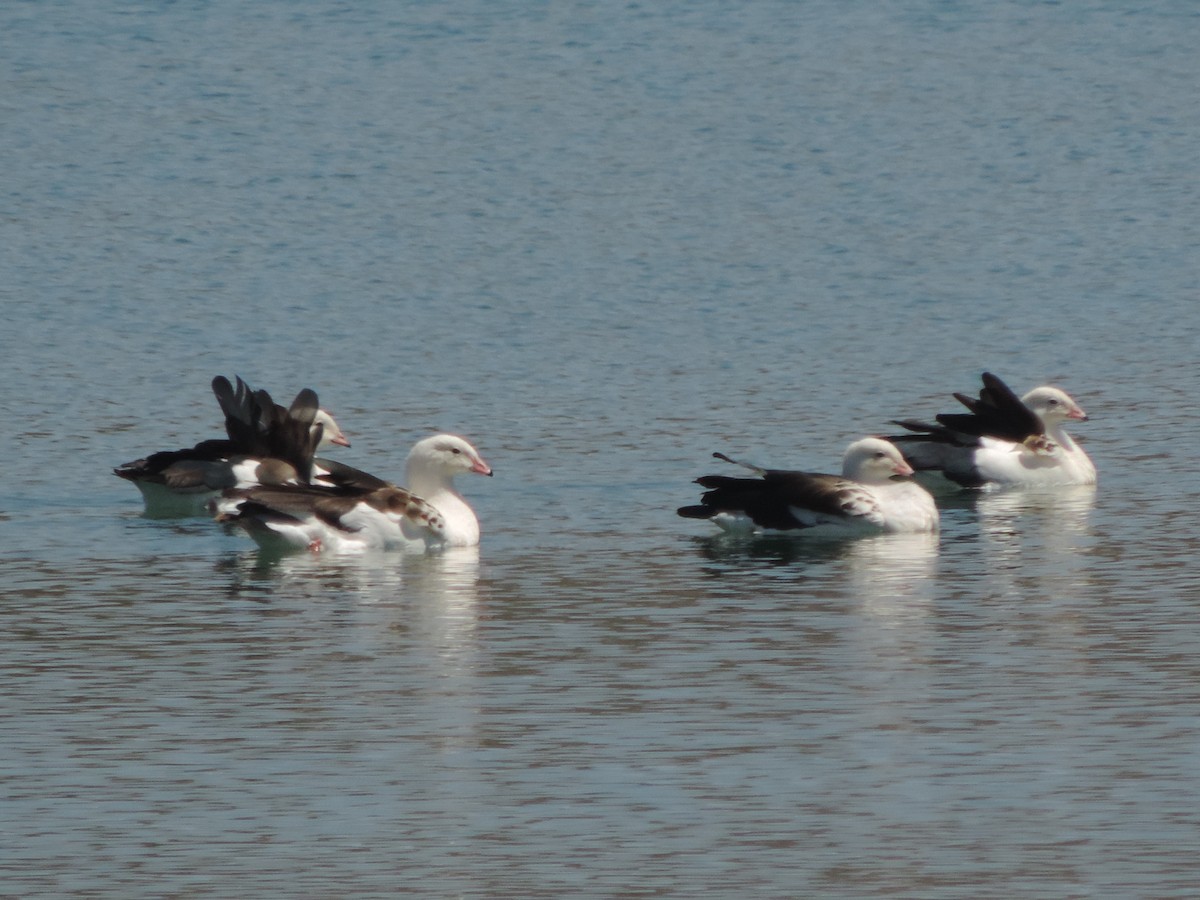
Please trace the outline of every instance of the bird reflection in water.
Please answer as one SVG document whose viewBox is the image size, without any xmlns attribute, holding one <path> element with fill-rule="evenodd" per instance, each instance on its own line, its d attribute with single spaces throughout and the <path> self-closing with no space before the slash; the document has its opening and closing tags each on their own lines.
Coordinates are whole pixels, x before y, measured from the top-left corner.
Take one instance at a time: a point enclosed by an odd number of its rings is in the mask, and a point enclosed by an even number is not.
<svg viewBox="0 0 1200 900">
<path fill-rule="evenodd" d="M 417 597 L 436 599 L 454 609 L 469 610 L 472 616 L 478 599 L 479 547 L 456 547 L 430 554 L 408 554 L 389 552 L 368 553 L 357 556 L 332 556 L 313 554 L 272 554 L 261 550 L 241 552 L 222 559 L 217 568 L 237 576 L 229 579 L 230 594 L 265 600 L 274 596 L 351 597 L 360 603 L 394 603 Z"/>
<path fill-rule="evenodd" d="M 1015 489 L 981 493 L 974 502 L 979 526 L 980 566 L 992 583 L 992 594 L 1021 602 L 1087 594 L 1093 579 L 1089 553 L 1095 542 L 1090 523 L 1096 497 L 1096 488 L 1090 484 L 1049 490 Z"/>
<path fill-rule="evenodd" d="M 869 536 L 848 540 L 814 540 L 775 535 L 736 539 L 723 535 L 696 539 L 702 556 L 726 570 L 738 570 L 748 565 L 759 566 L 765 562 L 775 566 L 800 568 L 810 575 L 819 570 L 834 578 L 840 572 L 847 580 L 834 593 L 846 592 L 861 598 L 868 607 L 875 611 L 906 607 L 915 602 L 927 603 L 932 597 L 939 543 L 938 534 L 916 533 Z"/>
</svg>

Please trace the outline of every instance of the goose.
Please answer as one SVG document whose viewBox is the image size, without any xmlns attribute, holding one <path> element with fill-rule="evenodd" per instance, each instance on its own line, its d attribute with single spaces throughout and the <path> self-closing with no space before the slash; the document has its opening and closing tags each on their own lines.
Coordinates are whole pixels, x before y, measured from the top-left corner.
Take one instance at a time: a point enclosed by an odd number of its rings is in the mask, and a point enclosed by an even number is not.
<svg viewBox="0 0 1200 900">
<path fill-rule="evenodd" d="M 1067 423 L 1089 421 L 1082 407 L 1062 389 L 1048 385 L 1038 386 L 1020 398 L 996 375 L 984 371 L 978 400 L 956 392 L 954 396 L 969 412 L 936 415 L 937 425 L 910 419 L 893 421 L 910 433 L 890 437 L 918 473 L 935 473 L 964 488 L 1022 487 L 1047 487 L 1095 484 L 1097 475 L 1093 461 L 1064 428 Z"/>
<path fill-rule="evenodd" d="M 350 442 L 330 413 L 318 407 L 315 393 L 302 391 L 289 408 L 274 403 L 265 391 L 253 391 L 238 377 L 236 390 L 223 375 L 215 377 L 211 385 L 224 414 L 227 438 L 202 441 L 191 448 L 160 452 L 114 467 L 114 474 L 135 484 L 145 500 L 145 514 L 152 517 L 201 515 L 222 490 L 233 487 L 302 480 L 293 463 L 278 458 L 278 447 L 272 446 L 272 433 L 279 434 L 279 428 L 291 427 L 315 440 L 313 451 L 335 446 L 350 447 Z M 283 445 L 294 446 L 297 442 L 294 435 Z"/>
<path fill-rule="evenodd" d="M 453 484 L 457 475 L 469 473 L 491 476 L 494 472 L 468 440 L 453 434 L 437 434 L 418 441 L 407 456 L 404 488 L 371 476 L 336 485 L 310 484 L 280 484 L 228 490 L 212 505 L 217 521 L 242 527 L 265 551 L 284 552 L 303 550 L 341 554 L 355 554 L 373 550 L 431 551 L 449 547 L 471 547 L 479 544 L 480 528 L 476 513 Z"/>
<path fill-rule="evenodd" d="M 907 477 L 914 473 L 895 445 L 879 437 L 866 437 L 850 444 L 844 454 L 841 475 L 765 469 L 734 460 L 718 452 L 713 456 L 753 471 L 756 477 L 705 475 L 696 482 L 706 489 L 699 504 L 678 508 L 678 515 L 687 518 L 708 519 L 728 533 L 797 532 L 806 535 L 847 536 L 886 532 L 932 533 L 939 528 L 939 515 L 932 497 L 926 490 Z"/>
</svg>

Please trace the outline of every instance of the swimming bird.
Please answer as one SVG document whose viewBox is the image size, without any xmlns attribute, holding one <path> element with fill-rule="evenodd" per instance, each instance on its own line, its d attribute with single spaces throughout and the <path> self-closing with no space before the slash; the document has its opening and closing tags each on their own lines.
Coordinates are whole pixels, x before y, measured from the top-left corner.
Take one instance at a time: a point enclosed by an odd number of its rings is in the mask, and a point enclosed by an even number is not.
<svg viewBox="0 0 1200 900">
<path fill-rule="evenodd" d="M 492 469 L 470 443 L 457 435 L 439 434 L 418 441 L 407 456 L 405 477 L 407 489 L 367 475 L 374 483 L 321 484 L 264 486 L 229 490 L 213 504 L 217 520 L 243 527 L 262 548 L 274 551 L 308 550 L 313 552 L 358 553 L 368 550 L 397 550 L 422 551 L 478 545 L 481 531 L 475 512 L 454 485 L 456 475 L 470 473 L 492 476 Z"/>
<path fill-rule="evenodd" d="M 1040 487 L 1095 484 L 1096 467 L 1082 448 L 1063 427 L 1069 422 L 1089 421 L 1081 406 L 1062 389 L 1048 385 L 1038 386 L 1020 398 L 996 375 L 984 371 L 978 400 L 956 392 L 953 396 L 968 409 L 967 413 L 937 414 L 935 424 L 910 419 L 893 421 L 910 433 L 890 437 L 917 473 L 937 473 L 961 486 L 971 488 L 1015 486 Z"/>
<path fill-rule="evenodd" d="M 161 452 L 114 467 L 114 474 L 133 483 L 144 497 L 146 516 L 184 516 L 205 514 L 207 504 L 227 488 L 256 484 L 308 481 L 312 473 L 299 473 L 295 466 L 311 463 L 313 452 L 335 445 L 349 447 L 350 442 L 330 414 L 318 406 L 315 393 L 303 390 L 289 408 L 274 403 L 266 391 L 252 391 L 240 377 L 235 389 L 223 375 L 215 377 L 211 386 L 225 416 L 226 438 L 203 441 L 190 448 Z M 293 460 L 286 459 L 297 450 L 301 452 Z"/>
<path fill-rule="evenodd" d="M 715 457 L 750 469 L 757 477 L 703 476 L 696 482 L 706 489 L 699 504 L 679 508 L 679 516 L 710 520 L 727 532 L 785 531 L 812 535 L 846 536 L 886 532 L 935 532 L 940 518 L 932 497 L 925 489 L 906 477 L 914 472 L 894 445 L 878 437 L 868 437 L 851 443 L 844 453 L 842 475 L 766 469 L 738 462 L 718 452 Z"/>
</svg>

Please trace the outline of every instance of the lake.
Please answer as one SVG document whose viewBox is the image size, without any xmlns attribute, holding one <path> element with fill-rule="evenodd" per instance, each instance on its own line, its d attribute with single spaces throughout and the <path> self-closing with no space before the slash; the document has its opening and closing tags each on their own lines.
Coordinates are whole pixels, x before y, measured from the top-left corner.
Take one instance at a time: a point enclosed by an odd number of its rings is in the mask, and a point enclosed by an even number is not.
<svg viewBox="0 0 1200 900">
<path fill-rule="evenodd" d="M 4 896 L 111 897 L 1195 897 L 1200 890 L 1200 599 L 1197 465 L 1200 319 L 1197 75 L 1200 16 L 1192 3 L 900 2 L 425 3 L 81 4 L 62 0 L 0 9 L 0 280 L 3 407 L 14 438 L 0 502 L 0 845 Z M 431 556 L 262 557 L 248 538 L 203 519 L 150 519 L 113 465 L 222 434 L 210 380 L 238 374 L 284 401 L 312 386 L 354 442 L 337 459 L 398 480 L 410 445 L 435 429 L 467 435 L 497 474 L 460 483 L 483 523 L 480 548 Z M 988 369 L 1022 392 L 1047 381 L 1068 389 L 1092 418 L 1074 429 L 1100 470 L 1096 489 L 947 495 L 938 537 L 720 542 L 709 524 L 677 518 L 717 450 L 775 467 L 835 471 L 850 440 L 952 409 Z"/>
</svg>

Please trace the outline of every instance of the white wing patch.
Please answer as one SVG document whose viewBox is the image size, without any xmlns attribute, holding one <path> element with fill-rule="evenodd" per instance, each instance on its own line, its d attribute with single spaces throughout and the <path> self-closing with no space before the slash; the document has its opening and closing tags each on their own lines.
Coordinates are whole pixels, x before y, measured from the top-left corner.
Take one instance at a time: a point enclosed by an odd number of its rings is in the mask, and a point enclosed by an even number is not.
<svg viewBox="0 0 1200 900">
<path fill-rule="evenodd" d="M 842 510 L 846 516 L 865 521 L 882 528 L 886 522 L 885 516 L 878 498 L 874 493 L 863 487 L 854 486 L 843 488 L 838 494 Z"/>
<path fill-rule="evenodd" d="M 879 499 L 869 488 L 851 481 L 838 481 L 834 491 L 838 513 L 825 509 L 814 509 L 809 507 L 789 506 L 788 510 L 801 526 L 807 528 L 822 526 L 870 526 L 884 528 L 886 521 Z"/>
</svg>

